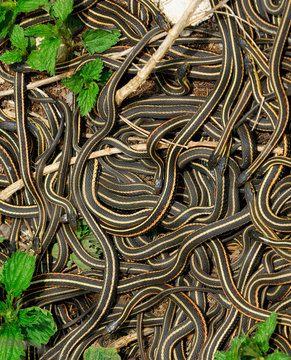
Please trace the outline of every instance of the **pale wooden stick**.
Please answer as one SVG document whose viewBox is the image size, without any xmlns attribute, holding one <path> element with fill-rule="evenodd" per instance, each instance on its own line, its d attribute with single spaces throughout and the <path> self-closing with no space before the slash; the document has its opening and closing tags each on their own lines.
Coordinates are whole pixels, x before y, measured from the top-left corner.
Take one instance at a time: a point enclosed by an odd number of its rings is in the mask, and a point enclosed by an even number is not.
<svg viewBox="0 0 291 360">
<path fill-rule="evenodd" d="M 259 110 L 254 123 L 251 129 L 251 131 L 253 131 L 257 124 L 259 119 L 259 117 L 261 113 L 263 104 L 264 104 L 265 98 L 263 95 L 260 105 Z"/>
<path fill-rule="evenodd" d="M 117 105 L 120 105 L 124 99 L 139 88 L 146 80 L 156 65 L 165 55 L 168 50 L 172 45 L 186 26 L 194 21 L 201 19 L 207 15 L 226 4 L 229 0 L 223 0 L 216 6 L 211 10 L 204 12 L 196 18 L 191 19 L 192 14 L 197 8 L 199 6 L 200 0 L 193 0 L 189 5 L 177 23 L 169 30 L 168 34 L 165 39 L 160 46 L 147 63 L 129 82 L 116 92 L 115 98 Z"/>
<path fill-rule="evenodd" d="M 132 79 L 124 86 L 116 92 L 116 96 L 115 98 L 117 105 L 120 105 L 125 98 L 143 84 L 146 80 L 156 65 L 165 55 L 167 51 L 178 37 L 188 22 L 192 14 L 198 6 L 201 0 L 193 0 L 185 10 L 183 14 L 177 23 L 169 30 L 168 34 L 165 39 L 157 50 L 152 56 L 145 66 L 139 71 L 133 79 Z"/>
<path fill-rule="evenodd" d="M 4 201 L 8 199 L 17 191 L 22 189 L 24 185 L 23 181 L 24 180 L 20 179 L 13 183 L 0 192 L 0 200 Z M 106 149 L 95 151 L 90 154 L 89 159 L 92 159 L 104 156 L 107 156 L 115 154 L 122 153 L 121 149 L 115 148 L 106 148 Z M 188 144 L 188 148 L 200 146 L 204 146 L 214 148 L 217 146 L 218 142 L 213 141 L 213 142 L 206 141 L 198 142 L 190 141 Z M 57 171 L 59 167 L 59 162 L 56 162 L 45 167 L 43 171 L 43 176 L 53 172 Z M 140 144 L 135 144 L 130 146 L 135 150 L 140 151 L 146 151 L 146 146 L 145 142 Z M 280 155 L 283 153 L 283 149 L 281 147 L 277 147 L 271 151 L 275 154 Z M 166 149 L 169 145 L 165 143 L 159 143 L 158 146 L 159 149 Z M 260 145 L 256 148 L 259 152 L 264 151 L 265 145 Z M 76 161 L 77 157 L 72 157 L 70 161 L 70 165 L 74 165 Z M 141 138 L 133 137 L 132 140 L 141 141 L 145 140 Z M 238 147 L 238 150 L 241 150 L 241 147 Z M 35 176 L 35 173 L 32 175 Z M 131 138 L 128 139 L 131 140 Z"/>
<path fill-rule="evenodd" d="M 27 85 L 27 89 L 30 90 L 38 87 L 41 86 L 53 83 L 71 75 L 73 73 L 70 71 L 65 73 L 64 73 L 51 77 L 33 82 L 32 82 Z M 0 98 L 4 96 L 11 95 L 14 93 L 14 89 L 8 89 L 10 90 L 1 91 L 0 94 Z"/>
<path fill-rule="evenodd" d="M 134 332 L 134 333 L 124 336 L 121 337 L 114 341 L 107 346 L 110 348 L 114 348 L 119 349 L 128 345 L 129 343 L 137 340 L 137 332 Z M 153 328 L 144 328 L 142 332 L 143 336 L 147 336 L 153 334 L 154 331 Z"/>
<path fill-rule="evenodd" d="M 143 129 L 135 124 L 134 124 L 126 118 L 121 115 L 119 115 L 121 119 L 122 120 L 127 124 L 130 126 L 142 135 L 146 137 L 150 135 L 150 131 Z M 176 144 L 166 139 L 163 139 L 163 138 L 158 141 L 161 143 L 165 143 L 175 145 L 188 149 L 188 146 L 180 144 Z"/>
</svg>

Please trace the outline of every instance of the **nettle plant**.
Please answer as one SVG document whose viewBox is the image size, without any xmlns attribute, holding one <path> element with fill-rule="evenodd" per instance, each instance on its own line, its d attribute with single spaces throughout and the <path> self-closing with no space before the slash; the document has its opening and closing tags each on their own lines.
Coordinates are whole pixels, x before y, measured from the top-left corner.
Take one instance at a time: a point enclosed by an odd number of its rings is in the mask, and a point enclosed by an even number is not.
<svg viewBox="0 0 291 360">
<path fill-rule="evenodd" d="M 7 360 L 19 360 L 21 356 L 25 356 L 25 350 L 27 345 L 39 347 L 43 344 L 47 344 L 51 336 L 56 332 L 57 328 L 52 315 L 49 311 L 36 306 L 25 308 L 20 308 L 20 299 L 23 292 L 29 287 L 35 268 L 35 257 L 29 255 L 19 250 L 10 257 L 3 264 L 1 268 L 0 278 L 1 286 L 5 289 L 6 295 L 6 300 L 0 302 L 0 312 L 2 323 L 0 330 L 0 359 Z"/>
<path fill-rule="evenodd" d="M 259 324 L 256 333 L 253 337 L 243 334 L 241 337 L 232 339 L 231 346 L 230 350 L 226 352 L 222 351 L 217 351 L 215 354 L 215 360 L 282 360 L 291 360 L 291 357 L 284 353 L 278 350 L 271 352 L 269 341 L 271 337 L 275 330 L 277 323 L 277 313 L 272 313 L 268 319 L 264 322 Z"/>
<path fill-rule="evenodd" d="M 48 0 L 9 0 L 4 2 L 0 2 L 0 38 L 8 37 L 11 47 L 0 58 L 5 63 L 10 64 L 22 62 L 26 62 L 31 68 L 40 71 L 46 71 L 51 75 L 55 74 L 56 63 L 67 60 L 69 54 L 73 53 L 76 46 L 80 47 L 91 54 L 98 53 L 102 53 L 117 43 L 121 34 L 118 30 L 106 31 L 102 29 L 88 30 L 82 34 L 82 41 L 77 43 L 73 41 L 74 30 L 80 27 L 82 23 L 71 15 L 73 8 L 74 0 L 56 0 L 52 2 Z M 78 96 L 77 100 L 80 107 L 81 115 L 86 115 L 92 108 L 99 92 L 99 87 L 104 85 L 112 73 L 103 69 L 103 62 L 98 58 L 91 66 L 89 62 L 83 66 L 70 78 L 64 79 L 62 83 L 66 86 Z M 44 10 L 49 14 L 50 21 L 44 24 L 38 24 L 24 29 L 15 23 L 18 15 L 22 13 L 30 14 L 28 13 L 39 9 Z"/>
</svg>

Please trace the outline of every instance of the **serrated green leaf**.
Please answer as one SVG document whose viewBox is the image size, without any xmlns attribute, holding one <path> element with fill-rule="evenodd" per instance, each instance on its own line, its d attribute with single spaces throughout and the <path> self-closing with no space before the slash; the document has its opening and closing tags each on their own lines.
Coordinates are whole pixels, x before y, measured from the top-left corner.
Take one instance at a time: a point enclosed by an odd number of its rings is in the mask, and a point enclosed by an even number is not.
<svg viewBox="0 0 291 360">
<path fill-rule="evenodd" d="M 7 360 L 20 360 L 20 356 L 26 356 L 24 351 L 25 347 L 22 342 L 23 338 L 20 327 L 18 325 L 14 325 L 6 323 L 3 323 L 0 332 L 0 359 Z"/>
<path fill-rule="evenodd" d="M 18 318 L 25 341 L 29 342 L 31 345 L 39 347 L 43 344 L 47 344 L 51 336 L 56 332 L 57 328 L 52 315 L 48 310 L 42 309 L 38 307 L 31 307 L 26 309 L 21 309 L 19 312 Z"/>
<path fill-rule="evenodd" d="M 241 355 L 241 347 L 242 349 L 247 338 L 244 334 L 242 337 L 232 339 L 231 343 L 231 347 L 229 351 L 227 352 L 221 351 L 217 351 L 215 354 L 215 359 L 218 360 L 240 360 L 241 358 L 240 353 Z"/>
<path fill-rule="evenodd" d="M 46 70 L 45 65 L 43 61 L 43 57 L 41 56 L 40 51 L 36 50 L 32 50 L 26 62 L 30 66 L 34 69 L 37 70 L 42 71 Z"/>
<path fill-rule="evenodd" d="M 76 94 L 78 94 L 82 88 L 83 86 L 83 79 L 81 75 L 80 76 L 80 71 L 76 71 L 70 78 L 66 78 L 62 80 L 62 83 L 73 92 Z"/>
<path fill-rule="evenodd" d="M 11 11 L 7 11 L 5 15 L 5 19 L 1 21 L 0 26 L 0 38 L 2 38 L 6 37 L 14 21 L 16 15 Z"/>
<path fill-rule="evenodd" d="M 63 21 L 64 22 L 72 11 L 73 7 L 73 0 L 56 0 L 53 5 L 53 10 L 54 16 Z"/>
<path fill-rule="evenodd" d="M 16 6 L 15 11 L 16 13 L 25 12 L 30 12 L 35 10 L 44 6 L 49 6 L 49 4 L 48 0 L 18 0 Z"/>
<path fill-rule="evenodd" d="M 49 23 L 47 24 L 40 24 L 33 26 L 30 27 L 25 30 L 25 35 L 27 36 L 46 37 L 53 37 L 58 35 L 58 31 L 56 27 L 53 25 Z"/>
<path fill-rule="evenodd" d="M 89 347 L 84 353 L 84 360 L 121 360 L 121 358 L 118 354 L 117 349 L 113 348 L 106 348 L 102 347 L 99 345 L 93 347 Z"/>
<path fill-rule="evenodd" d="M 27 63 L 33 68 L 37 70 L 42 71 L 47 70 L 51 75 L 55 75 L 55 71 L 56 55 L 61 42 L 61 39 L 57 37 L 50 38 L 44 38 L 39 46 L 40 50 L 33 50 L 27 59 Z"/>
<path fill-rule="evenodd" d="M 81 116 L 84 116 L 88 114 L 91 109 L 92 109 L 96 101 L 98 92 L 99 92 L 99 88 L 97 84 L 95 82 L 91 82 L 88 87 L 89 88 L 82 88 L 80 92 L 78 98 L 78 103 L 80 108 L 80 112 Z"/>
<path fill-rule="evenodd" d="M 278 350 L 277 349 L 274 353 L 270 354 L 265 357 L 265 360 L 291 360 L 291 356 L 288 355 L 283 353 Z"/>
<path fill-rule="evenodd" d="M 17 48 L 25 51 L 28 45 L 28 39 L 24 37 L 24 32 L 23 28 L 18 25 L 13 25 L 9 33 L 9 38 L 11 42 L 12 45 Z"/>
<path fill-rule="evenodd" d="M 217 360 L 230 360 L 229 353 L 221 351 L 217 351 L 215 354 L 214 359 Z"/>
<path fill-rule="evenodd" d="M 100 79 L 102 70 L 103 68 L 103 64 L 102 60 L 98 59 L 95 60 L 90 62 L 88 62 L 82 66 L 80 70 L 80 74 L 83 78 L 85 83 L 89 83 L 93 80 L 99 81 L 98 80 Z"/>
<path fill-rule="evenodd" d="M 0 243 L 4 242 L 6 240 L 5 237 L 1 236 L 0 237 Z"/>
<path fill-rule="evenodd" d="M 119 38 L 121 34 L 118 30 L 112 31 L 106 31 L 102 29 L 97 29 L 95 30 L 89 30 L 84 33 L 83 32 L 82 38 L 84 42 L 84 47 L 88 50 L 90 54 L 94 54 L 95 52 L 100 53 L 101 53 L 109 49 L 119 41 Z"/>
<path fill-rule="evenodd" d="M 277 315 L 276 313 L 272 313 L 268 319 L 264 322 L 259 325 L 257 330 L 256 332 L 255 339 L 259 347 L 262 351 L 264 353 L 266 353 L 269 349 L 269 340 L 274 331 L 276 327 L 277 321 Z"/>
<path fill-rule="evenodd" d="M 7 259 L 7 261 L 3 263 L 2 270 L 1 281 L 5 286 L 7 293 L 17 298 L 20 298 L 22 292 L 28 288 L 30 284 L 34 272 L 35 266 L 35 258 L 24 253 L 17 249 L 17 252 L 13 253 L 10 258 Z"/>
<path fill-rule="evenodd" d="M 8 51 L 5 52 L 0 58 L 4 63 L 11 64 L 16 62 L 20 62 L 22 61 L 24 56 L 23 54 L 23 50 L 17 49 L 16 50 Z"/>
</svg>

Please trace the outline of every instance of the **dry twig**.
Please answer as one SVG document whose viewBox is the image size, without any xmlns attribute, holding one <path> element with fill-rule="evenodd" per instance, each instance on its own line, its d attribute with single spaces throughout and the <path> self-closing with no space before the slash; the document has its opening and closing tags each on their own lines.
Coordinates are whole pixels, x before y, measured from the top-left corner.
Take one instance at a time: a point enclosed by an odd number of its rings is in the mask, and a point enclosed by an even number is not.
<svg viewBox="0 0 291 360">
<path fill-rule="evenodd" d="M 165 55 L 168 50 L 179 36 L 182 31 L 189 23 L 193 22 L 197 18 L 191 19 L 192 14 L 197 8 L 199 6 L 200 0 L 193 0 L 183 14 L 177 23 L 169 30 L 168 34 L 160 46 L 147 63 L 129 82 L 116 92 L 116 96 L 115 98 L 117 105 L 120 105 L 124 99 L 139 88 L 146 80 L 156 65 Z M 198 16 L 198 20 L 213 12 L 220 7 L 224 5 L 229 0 L 222 0 L 216 7 L 209 11 L 205 12 Z"/>
<path fill-rule="evenodd" d="M 0 200 L 5 201 L 11 197 L 15 192 L 22 189 L 24 185 L 23 181 L 24 180 L 20 179 L 13 183 L 0 192 Z M 104 156 L 109 156 L 123 152 L 119 149 L 114 147 L 112 148 L 108 148 L 97 151 L 92 152 L 88 159 L 92 159 Z M 206 141 L 198 142 L 190 141 L 187 146 L 190 148 L 200 146 L 204 146 L 214 148 L 217 146 L 217 142 L 213 141 L 213 142 Z M 59 166 L 59 162 L 56 162 L 50 165 L 49 165 L 44 168 L 43 175 L 46 175 L 53 172 L 58 171 Z M 141 144 L 130 145 L 134 150 L 141 151 L 146 151 L 147 147 L 146 143 L 139 143 Z M 283 154 L 283 149 L 280 147 L 276 147 L 278 148 L 273 149 L 273 153 L 279 155 Z M 168 148 L 169 144 L 165 143 L 159 143 L 158 146 L 159 149 L 164 149 Z M 129 140 L 144 141 L 145 139 L 134 137 L 133 138 L 129 138 Z M 72 157 L 69 165 L 74 165 L 77 157 Z M 261 145 L 256 148 L 261 152 L 265 147 L 265 145 Z M 242 149 L 239 146 L 237 150 Z"/>
<path fill-rule="evenodd" d="M 192 14 L 198 6 L 201 0 L 193 0 L 183 14 L 178 22 L 169 30 L 168 34 L 160 46 L 147 63 L 136 75 L 133 79 L 132 79 L 124 86 L 118 90 L 115 97 L 117 105 L 120 105 L 124 99 L 142 85 L 146 80 L 158 62 L 164 57 L 166 53 L 173 43 L 178 37 L 188 22 Z"/>
<path fill-rule="evenodd" d="M 134 332 L 134 333 L 124 336 L 121 337 L 109 344 L 108 347 L 112 348 L 116 348 L 118 349 L 127 346 L 129 343 L 137 340 L 137 332 Z M 153 328 L 144 328 L 142 332 L 143 336 L 147 336 L 152 334 L 154 332 Z"/>
<path fill-rule="evenodd" d="M 58 81 L 71 75 L 73 73 L 70 71 L 65 73 L 64 73 L 51 77 L 37 81 L 29 83 L 27 86 L 28 91 L 29 90 L 34 89 L 41 86 L 50 84 L 54 82 Z M 5 90 L 0 92 L 0 98 L 4 96 L 12 95 L 14 93 L 14 89 L 8 89 L 10 90 Z"/>
</svg>

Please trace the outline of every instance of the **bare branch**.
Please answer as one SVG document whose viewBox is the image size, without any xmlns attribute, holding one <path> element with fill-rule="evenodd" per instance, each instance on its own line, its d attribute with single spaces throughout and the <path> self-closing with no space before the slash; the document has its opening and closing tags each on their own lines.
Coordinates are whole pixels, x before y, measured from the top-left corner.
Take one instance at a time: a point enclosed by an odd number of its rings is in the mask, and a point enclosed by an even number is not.
<svg viewBox="0 0 291 360">
<path fill-rule="evenodd" d="M 64 73 L 51 77 L 33 82 L 32 82 L 27 85 L 27 89 L 29 90 L 34 89 L 41 86 L 50 84 L 54 82 L 58 81 L 71 75 L 73 73 L 70 71 L 65 73 Z M 12 95 L 14 93 L 14 89 L 8 89 L 10 90 L 5 90 L 0 92 L 0 98 L 4 96 Z"/>
<path fill-rule="evenodd" d="M 8 199 L 17 191 L 23 188 L 24 184 L 22 179 L 21 179 L 8 186 L 0 192 L 0 200 L 4 201 Z M 119 149 L 114 147 L 112 148 L 108 148 L 97 151 L 92 152 L 88 159 L 92 159 L 104 156 L 109 156 L 123 152 Z M 188 148 L 203 146 L 213 148 L 217 147 L 217 142 L 213 141 L 213 142 L 206 141 L 198 142 L 190 141 L 188 144 Z M 59 167 L 59 162 L 52 163 L 54 164 L 49 165 L 44 168 L 43 175 L 46 175 L 53 172 L 57 171 Z M 145 151 L 147 147 L 146 143 L 142 143 L 138 144 L 130 145 L 134 150 L 141 151 Z M 280 155 L 283 153 L 283 149 L 281 147 L 277 147 L 271 151 L 275 154 Z M 169 144 L 165 143 L 158 143 L 158 149 L 164 149 L 168 148 Z M 128 139 L 131 140 L 144 142 L 146 139 L 135 137 L 133 137 Z M 256 148 L 259 152 L 264 151 L 265 145 L 260 145 Z M 76 161 L 77 157 L 72 157 L 69 165 L 74 165 Z M 237 150 L 242 150 L 239 146 Z M 35 176 L 35 174 L 32 175 Z"/>
</svg>

